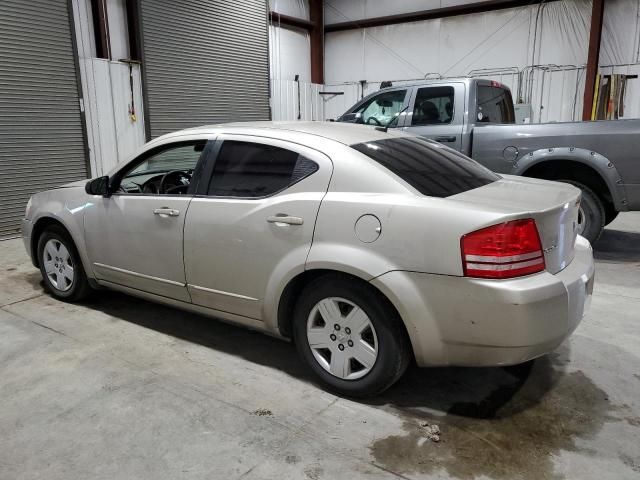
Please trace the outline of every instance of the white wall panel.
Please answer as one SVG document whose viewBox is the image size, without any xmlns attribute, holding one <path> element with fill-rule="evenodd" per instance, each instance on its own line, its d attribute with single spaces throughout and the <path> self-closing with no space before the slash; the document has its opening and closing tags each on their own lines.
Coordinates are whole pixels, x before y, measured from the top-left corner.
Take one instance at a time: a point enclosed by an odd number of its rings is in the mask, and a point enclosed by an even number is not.
<svg viewBox="0 0 640 480">
<path fill-rule="evenodd" d="M 423 11 L 461 5 L 477 3 L 483 0 L 407 0 L 395 1 L 373 0 L 325 0 L 325 24 L 341 23 L 352 20 L 358 20 L 377 17 Z"/>
<path fill-rule="evenodd" d="M 269 33 L 270 77 L 274 79 L 293 80 L 296 74 L 300 75 L 300 81 L 310 82 L 311 78 L 310 47 L 310 40 L 308 32 L 275 26 L 269 26 Z"/>
<path fill-rule="evenodd" d="M 534 50 L 532 33 L 538 6 L 531 6 L 379 27 L 330 33 L 326 37 L 325 49 L 326 63 L 325 69 L 328 82 L 366 79 L 370 81 L 406 78 L 420 78 L 433 71 L 445 76 L 459 76 L 480 68 L 523 67 L 532 63 Z M 534 64 L 582 64 L 586 59 L 590 2 L 579 0 L 566 0 L 543 5 L 538 24 Z"/>
<path fill-rule="evenodd" d="M 127 18 L 125 0 L 107 0 L 106 4 L 110 38 L 111 56 L 113 60 L 127 59 L 130 57 L 129 46 L 129 37 L 127 23 Z"/>
<path fill-rule="evenodd" d="M 309 20 L 309 0 L 269 0 L 269 7 L 271 11 L 298 18 Z"/>
<path fill-rule="evenodd" d="M 640 12 L 640 0 L 608 0 L 605 4 L 603 23 L 603 36 L 600 54 L 600 64 L 604 65 L 611 64 L 634 63 L 639 62 L 640 30 L 639 20 Z"/>
</svg>

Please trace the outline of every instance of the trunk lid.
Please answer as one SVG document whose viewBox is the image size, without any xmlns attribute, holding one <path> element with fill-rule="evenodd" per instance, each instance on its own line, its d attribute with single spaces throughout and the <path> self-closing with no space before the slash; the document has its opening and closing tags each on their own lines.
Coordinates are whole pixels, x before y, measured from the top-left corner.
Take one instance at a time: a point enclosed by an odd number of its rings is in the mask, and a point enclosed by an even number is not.
<svg viewBox="0 0 640 480">
<path fill-rule="evenodd" d="M 517 176 L 503 175 L 502 179 L 487 185 L 452 196 L 447 199 L 472 204 L 476 208 L 504 214 L 504 221 L 522 218 L 534 218 L 544 251 L 546 270 L 554 274 L 562 270 L 573 260 L 575 242 L 577 234 L 579 204 L 581 196 L 580 190 L 568 184 Z"/>
</svg>

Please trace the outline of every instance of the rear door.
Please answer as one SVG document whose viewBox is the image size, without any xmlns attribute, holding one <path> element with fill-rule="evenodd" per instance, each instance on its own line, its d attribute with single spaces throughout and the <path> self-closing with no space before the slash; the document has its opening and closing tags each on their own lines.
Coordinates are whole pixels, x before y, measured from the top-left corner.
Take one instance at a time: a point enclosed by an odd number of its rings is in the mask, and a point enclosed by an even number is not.
<svg viewBox="0 0 640 480">
<path fill-rule="evenodd" d="M 462 147 L 462 134 L 464 119 L 465 84 L 461 83 L 451 83 L 453 84 L 427 86 L 415 88 L 410 100 L 410 106 L 406 120 L 405 131 L 434 140 L 460 151 Z"/>
<path fill-rule="evenodd" d="M 212 164 L 207 167 L 209 179 L 200 183 L 197 196 L 191 202 L 185 222 L 184 243 L 185 268 L 188 287 L 193 303 L 225 312 L 261 320 L 263 303 L 268 286 L 287 272 L 302 272 L 312 240 L 316 218 L 321 201 L 327 190 L 332 170 L 331 159 L 312 149 L 280 140 L 240 135 L 223 135 L 218 138 Z"/>
</svg>

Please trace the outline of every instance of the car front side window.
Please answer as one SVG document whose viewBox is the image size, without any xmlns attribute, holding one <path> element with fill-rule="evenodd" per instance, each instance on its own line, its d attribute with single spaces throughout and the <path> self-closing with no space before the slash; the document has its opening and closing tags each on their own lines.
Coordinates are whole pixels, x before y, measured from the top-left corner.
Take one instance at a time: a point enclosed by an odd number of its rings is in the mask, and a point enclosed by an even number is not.
<svg viewBox="0 0 640 480">
<path fill-rule="evenodd" d="M 119 181 L 118 188 L 115 193 L 120 194 L 144 194 L 167 195 L 179 195 L 188 193 L 195 168 L 206 144 L 205 140 L 164 145 L 143 154 L 118 175 Z"/>
<path fill-rule="evenodd" d="M 316 163 L 293 151 L 270 145 L 241 141 L 224 141 L 215 162 L 211 179 L 206 195 L 218 197 L 261 198 L 275 194 L 285 189 L 317 171 L 318 167 Z"/>
</svg>

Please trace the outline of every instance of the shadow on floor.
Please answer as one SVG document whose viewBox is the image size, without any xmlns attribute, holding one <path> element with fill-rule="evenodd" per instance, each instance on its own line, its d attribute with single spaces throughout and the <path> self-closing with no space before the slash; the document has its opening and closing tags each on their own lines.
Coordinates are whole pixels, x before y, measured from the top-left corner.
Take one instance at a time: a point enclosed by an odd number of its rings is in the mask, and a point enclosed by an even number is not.
<svg viewBox="0 0 640 480">
<path fill-rule="evenodd" d="M 419 368 L 412 364 L 400 382 L 382 395 L 362 402 L 375 406 L 387 405 L 405 409 L 424 408 L 475 418 L 490 418 L 503 408 L 531 377 L 535 377 L 536 390 L 527 396 L 527 400 L 518 404 L 517 410 L 525 408 L 552 387 L 557 377 L 563 359 L 567 354 L 565 349 L 562 353 L 514 367 L 502 368 Z M 101 291 L 88 306 L 112 316 L 180 339 L 241 357 L 251 362 L 280 370 L 298 379 L 308 382 L 314 382 L 314 376 L 299 360 L 295 349 L 292 344 L 255 332 L 208 318 L 131 297 L 117 292 Z"/>
<path fill-rule="evenodd" d="M 596 259 L 616 262 L 617 263 L 633 263 L 640 262 L 640 233 L 615 230 L 605 229 L 600 238 L 594 245 L 594 255 Z"/>
</svg>

